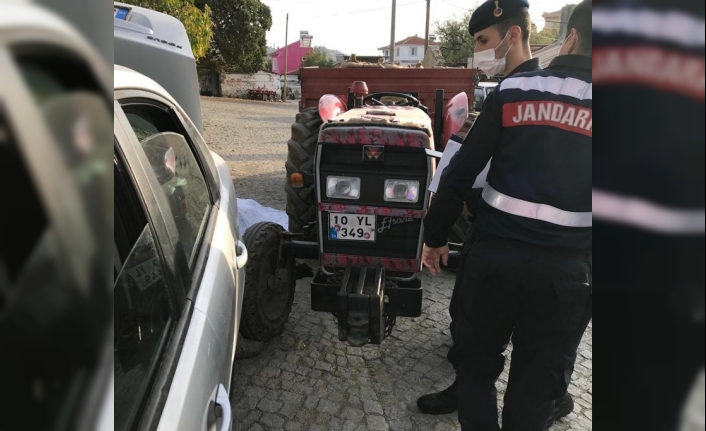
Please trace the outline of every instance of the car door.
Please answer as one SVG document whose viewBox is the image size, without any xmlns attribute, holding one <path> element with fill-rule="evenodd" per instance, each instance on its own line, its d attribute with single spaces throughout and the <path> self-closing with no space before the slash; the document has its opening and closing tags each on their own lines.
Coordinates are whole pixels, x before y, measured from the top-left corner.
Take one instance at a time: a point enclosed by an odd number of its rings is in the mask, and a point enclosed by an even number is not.
<svg viewBox="0 0 706 431">
<path fill-rule="evenodd" d="M 167 395 L 160 397 L 156 392 L 148 403 L 140 428 L 158 422 L 158 430 L 188 430 L 211 429 L 221 419 L 227 430 L 230 425 L 228 398 L 242 295 L 237 268 L 239 250 L 236 230 L 229 221 L 228 210 L 218 207 L 222 200 L 218 177 L 213 168 L 213 161 L 198 147 L 200 136 L 189 133 L 191 124 L 184 124 L 183 114 L 170 101 L 151 93 L 136 91 L 116 92 L 115 122 L 125 135 L 127 144 L 122 145 L 134 160 L 128 162 L 130 169 L 142 171 L 150 182 L 142 186 L 149 188 L 159 204 L 159 213 L 151 217 L 158 217 L 171 227 L 175 234 L 171 242 L 175 257 L 180 263 L 175 266 L 175 275 L 181 282 L 185 303 L 179 322 L 183 328 L 179 340 L 178 358 L 164 374 L 171 373 L 171 377 L 164 379 L 159 393 Z"/>
<path fill-rule="evenodd" d="M 101 85 L 99 64 L 93 63 L 84 43 L 57 30 L 55 18 L 27 5 L 17 5 L 9 10 L 9 28 L 0 24 L 0 203 L 0 339 L 2 343 L 0 365 L 5 372 L 2 381 L 3 404 L 0 408 L 0 430 L 48 430 L 95 429 L 96 417 L 107 399 L 106 384 L 113 370 L 109 345 L 112 341 L 113 303 L 106 272 L 110 261 L 110 233 L 112 229 L 112 182 L 107 173 L 111 138 L 109 126 L 111 116 L 109 92 Z"/>
<path fill-rule="evenodd" d="M 145 415 L 144 408 L 158 382 L 161 366 L 168 364 L 169 346 L 178 335 L 178 325 L 187 304 L 183 292 L 182 282 L 177 270 L 179 263 L 171 240 L 175 237 L 175 229 L 159 218 L 150 216 L 158 213 L 159 206 L 149 190 L 141 189 L 140 185 L 148 184 L 149 180 L 143 173 L 130 171 L 120 147 L 116 145 L 114 160 L 114 330 L 114 422 L 116 430 L 128 430 L 137 429 Z"/>
</svg>

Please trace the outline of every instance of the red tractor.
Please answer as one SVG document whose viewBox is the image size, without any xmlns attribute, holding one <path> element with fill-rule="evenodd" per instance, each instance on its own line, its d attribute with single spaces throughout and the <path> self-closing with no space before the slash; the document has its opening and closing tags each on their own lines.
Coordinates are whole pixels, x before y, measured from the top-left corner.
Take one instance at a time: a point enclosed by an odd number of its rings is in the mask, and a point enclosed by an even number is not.
<svg viewBox="0 0 706 431">
<path fill-rule="evenodd" d="M 319 113 L 319 102 L 323 95 L 335 95 L 349 107 L 354 105 L 350 86 L 353 81 L 362 81 L 367 84 L 371 99 L 375 93 L 388 103 L 392 98 L 380 94 L 393 92 L 405 94 L 416 98 L 424 111 L 430 117 L 433 131 L 433 147 L 441 152 L 451 133 L 452 122 L 462 118 L 465 122 L 469 106 L 473 107 L 476 71 L 472 69 L 450 68 L 428 69 L 401 69 L 361 68 L 335 69 L 303 68 L 300 72 L 302 95 L 300 102 L 300 111 L 292 128 L 291 138 L 288 143 L 288 156 L 286 167 L 288 181 L 285 187 L 287 195 L 287 213 L 289 217 L 289 228 L 290 232 L 303 233 L 304 227 L 315 221 L 316 215 L 313 174 L 313 165 L 319 130 L 323 122 Z M 464 92 L 468 98 L 468 106 L 458 102 L 449 107 L 450 98 Z M 459 229 L 454 229 L 452 240 L 462 240 L 463 236 Z M 299 182 L 297 174 L 303 175 L 304 183 Z M 315 239 L 311 231 L 308 239 Z"/>
<path fill-rule="evenodd" d="M 339 339 L 352 345 L 377 344 L 391 331 L 397 317 L 418 317 L 422 310 L 421 263 L 423 220 L 431 198 L 428 188 L 441 150 L 451 134 L 460 132 L 468 118 L 469 97 L 473 97 L 475 71 L 467 69 L 301 69 L 302 98 L 288 147 L 286 195 L 289 232 L 268 222 L 255 225 L 251 229 L 272 232 L 271 276 L 260 282 L 263 301 L 277 301 L 291 308 L 294 258 L 319 258 L 321 265 L 311 284 L 311 305 L 313 310 L 333 313 L 338 319 Z M 455 240 L 463 242 L 462 224 Z M 272 321 L 273 332 L 281 325 Z M 258 319 L 267 326 L 266 319 Z"/>
</svg>

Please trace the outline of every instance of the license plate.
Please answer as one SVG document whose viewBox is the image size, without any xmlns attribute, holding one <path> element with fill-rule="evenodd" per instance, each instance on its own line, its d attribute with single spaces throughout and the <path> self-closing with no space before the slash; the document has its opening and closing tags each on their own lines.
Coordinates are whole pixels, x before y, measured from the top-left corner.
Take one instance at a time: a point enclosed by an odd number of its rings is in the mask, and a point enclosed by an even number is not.
<svg viewBox="0 0 706 431">
<path fill-rule="evenodd" d="M 335 213 L 329 213 L 329 240 L 336 240 L 366 241 L 375 242 L 376 226 L 376 215 L 366 215 Z"/>
<path fill-rule="evenodd" d="M 139 289 L 143 291 L 156 282 L 162 279 L 162 274 L 159 260 L 155 258 L 156 259 L 150 259 L 127 270 L 127 274 L 131 277 Z"/>
</svg>

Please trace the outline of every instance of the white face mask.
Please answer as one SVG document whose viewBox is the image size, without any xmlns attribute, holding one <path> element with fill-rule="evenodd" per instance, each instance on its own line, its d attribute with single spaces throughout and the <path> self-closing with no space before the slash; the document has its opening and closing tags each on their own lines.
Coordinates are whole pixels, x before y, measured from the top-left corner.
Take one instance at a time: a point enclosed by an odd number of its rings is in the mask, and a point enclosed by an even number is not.
<svg viewBox="0 0 706 431">
<path fill-rule="evenodd" d="M 504 71 L 506 66 L 506 57 L 512 45 L 509 46 L 504 55 L 500 59 L 496 58 L 496 50 L 500 47 L 507 37 L 507 32 L 506 35 L 497 47 L 493 49 L 488 49 L 474 54 L 473 61 L 473 67 L 482 70 L 486 75 L 493 76 L 498 75 Z"/>
</svg>

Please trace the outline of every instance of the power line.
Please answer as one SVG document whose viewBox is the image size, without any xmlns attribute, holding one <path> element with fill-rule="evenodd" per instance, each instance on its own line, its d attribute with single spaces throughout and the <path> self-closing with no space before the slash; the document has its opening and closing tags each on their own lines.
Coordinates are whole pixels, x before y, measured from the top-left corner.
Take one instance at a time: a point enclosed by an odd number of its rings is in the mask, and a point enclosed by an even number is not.
<svg viewBox="0 0 706 431">
<path fill-rule="evenodd" d="M 389 7 L 384 7 L 372 9 L 363 10 L 347 12 L 343 12 L 331 14 L 314 16 L 314 18 L 328 17 L 332 16 L 347 15 L 363 13 L 375 11 L 386 10 L 390 10 L 392 6 L 387 6 Z M 425 0 L 420 1 L 398 5 L 396 7 L 398 8 L 413 5 L 417 5 L 425 2 Z"/>
<path fill-rule="evenodd" d="M 449 5 L 465 11 L 471 10 L 471 8 L 466 7 L 462 7 L 445 0 L 441 0 L 442 2 L 447 4 Z"/>
</svg>

